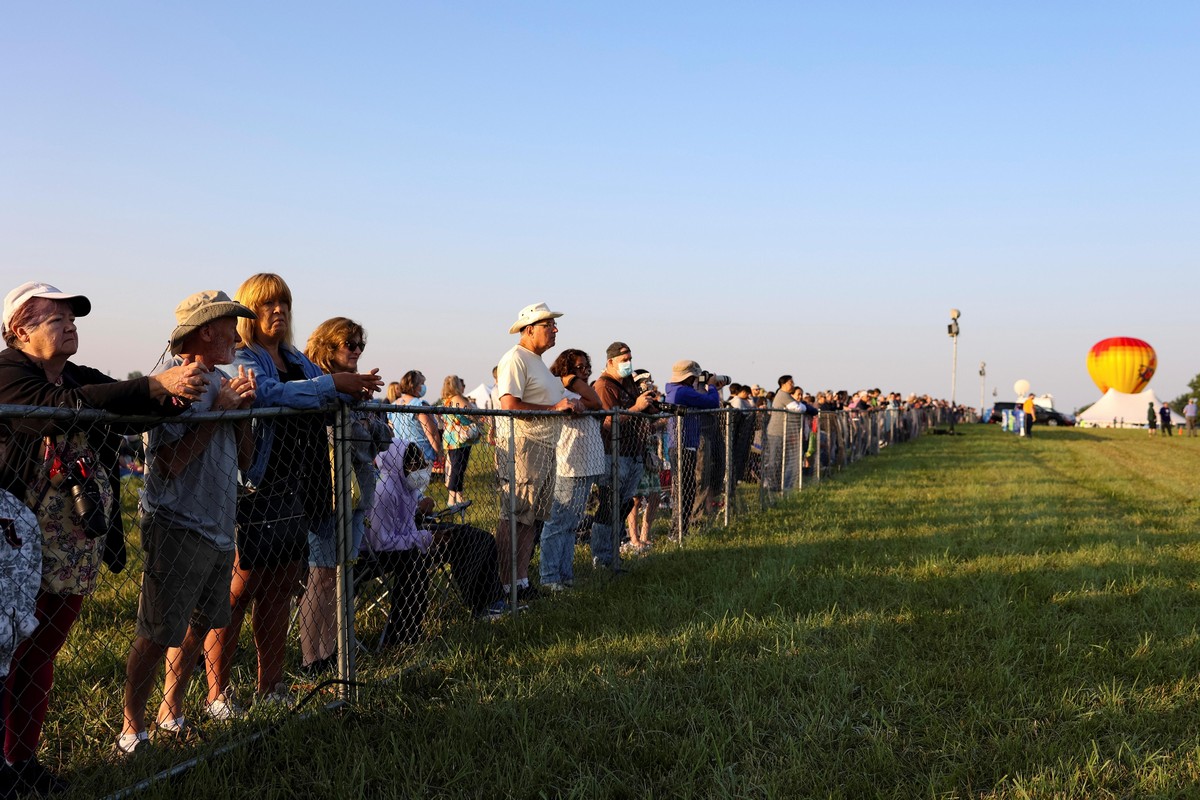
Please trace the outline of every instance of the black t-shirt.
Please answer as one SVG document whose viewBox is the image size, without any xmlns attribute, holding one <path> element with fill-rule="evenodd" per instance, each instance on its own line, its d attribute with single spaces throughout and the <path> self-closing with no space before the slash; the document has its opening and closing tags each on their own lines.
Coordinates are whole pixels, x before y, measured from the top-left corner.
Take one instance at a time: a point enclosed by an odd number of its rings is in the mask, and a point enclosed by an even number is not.
<svg viewBox="0 0 1200 800">
<path fill-rule="evenodd" d="M 323 520 L 332 514 L 332 476 L 329 458 L 329 442 L 324 415 L 312 413 L 298 416 L 284 416 L 276 418 L 272 451 L 266 465 L 262 486 L 281 491 L 294 488 L 299 494 L 306 514 L 313 521 Z M 299 364 L 288 363 L 288 369 L 280 374 L 280 382 L 308 380 Z"/>
</svg>

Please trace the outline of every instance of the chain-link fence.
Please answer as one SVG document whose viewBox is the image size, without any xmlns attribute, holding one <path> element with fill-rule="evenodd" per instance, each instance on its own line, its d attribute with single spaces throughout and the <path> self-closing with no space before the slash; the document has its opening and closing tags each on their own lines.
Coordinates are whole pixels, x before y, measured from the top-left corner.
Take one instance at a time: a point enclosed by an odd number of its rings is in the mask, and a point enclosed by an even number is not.
<svg viewBox="0 0 1200 800">
<path fill-rule="evenodd" d="M 367 404 L 307 412 L 277 409 L 196 414 L 168 421 L 118 417 L 103 412 L 0 406 L 6 484 L 19 490 L 0 494 L 4 615 L 0 622 L 0 667 L 10 667 L 5 682 L 5 749 L 22 742 L 58 767 L 81 768 L 109 753 L 120 729 L 129 736 L 145 730 L 174 743 L 233 736 L 292 707 L 307 693 L 348 700 L 357 681 L 383 679 L 465 628 L 523 613 L 542 594 L 568 591 L 580 581 L 622 571 L 647 554 L 687 546 L 689 538 L 763 508 L 863 458 L 947 421 L 945 409 L 804 413 L 764 410 L 674 408 L 671 414 L 521 412 Z"/>
</svg>

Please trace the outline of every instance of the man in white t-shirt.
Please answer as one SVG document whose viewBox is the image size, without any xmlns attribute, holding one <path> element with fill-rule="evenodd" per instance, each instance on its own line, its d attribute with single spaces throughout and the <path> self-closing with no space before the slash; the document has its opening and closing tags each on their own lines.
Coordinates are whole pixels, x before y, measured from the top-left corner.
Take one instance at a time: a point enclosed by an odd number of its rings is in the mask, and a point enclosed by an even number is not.
<svg viewBox="0 0 1200 800">
<path fill-rule="evenodd" d="M 528 572 L 537 524 L 549 517 L 556 467 L 555 448 L 561 429 L 561 419 L 537 416 L 517 419 L 512 425 L 512 467 L 509 460 L 510 419 L 496 418 L 496 432 L 503 507 L 497 534 L 501 579 L 509 592 L 513 578 L 512 534 L 507 513 L 508 492 L 515 484 L 516 526 L 516 580 L 519 598 L 531 599 L 534 593 L 529 585 Z M 554 320 L 563 314 L 549 310 L 544 302 L 522 308 L 509 333 L 520 334 L 520 341 L 499 360 L 496 377 L 501 409 L 508 411 L 581 411 L 580 401 L 566 398 L 561 380 L 552 375 L 541 356 L 555 346 L 557 326 Z"/>
</svg>

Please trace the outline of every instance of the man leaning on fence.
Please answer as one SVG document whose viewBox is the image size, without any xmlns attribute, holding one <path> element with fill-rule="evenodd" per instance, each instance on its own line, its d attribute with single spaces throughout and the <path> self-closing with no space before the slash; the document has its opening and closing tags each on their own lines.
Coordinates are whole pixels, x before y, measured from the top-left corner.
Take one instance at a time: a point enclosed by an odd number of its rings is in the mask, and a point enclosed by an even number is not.
<svg viewBox="0 0 1200 800">
<path fill-rule="evenodd" d="M 550 512 L 556 469 L 555 448 L 560 434 L 561 420 L 544 417 L 528 417 L 516 419 L 511 443 L 513 463 L 511 471 L 506 452 L 497 453 L 504 492 L 501 517 L 497 530 L 501 578 L 509 592 L 513 578 L 512 536 L 507 509 L 508 492 L 513 490 L 516 509 L 516 579 L 520 597 L 533 597 L 528 575 L 537 523 L 547 521 Z M 582 407 L 579 401 L 566 398 L 561 380 L 552 375 L 541 356 L 555 346 L 557 326 L 554 320 L 563 314 L 549 310 L 544 302 L 523 308 L 508 332 L 521 335 L 519 342 L 500 359 L 497 374 L 497 390 L 502 408 L 507 411 L 580 411 Z M 509 448 L 509 420 L 497 419 L 498 450 Z"/>
<path fill-rule="evenodd" d="M 768 487 L 776 490 L 794 488 L 797 458 L 795 453 L 786 452 L 787 441 L 795 436 L 788 428 L 799 424 L 795 418 L 788 415 L 787 408 L 794 400 L 792 393 L 796 387 L 792 375 L 783 375 L 778 380 L 778 389 L 771 401 L 771 411 L 767 425 L 766 460 L 764 478 Z"/>
<path fill-rule="evenodd" d="M 633 497 L 642 478 L 646 428 L 646 421 L 626 415 L 614 424 L 614 418 L 609 416 L 602 423 L 602 434 L 609 467 L 600 477 L 599 503 L 591 532 L 591 543 L 594 567 L 614 568 L 618 534 L 633 504 Z M 617 341 L 609 345 L 606 351 L 607 360 L 605 369 L 592 385 L 605 409 L 643 412 L 656 409 L 654 392 L 639 392 L 632 379 L 632 359 L 630 347 L 623 342 Z M 617 460 L 617 490 L 620 510 L 617 525 L 612 523 L 612 458 Z M 643 543 L 634 540 L 633 545 L 640 548 Z"/>
<path fill-rule="evenodd" d="M 187 422 L 191 414 L 250 408 L 255 395 L 255 373 L 242 366 L 234 378 L 225 378 L 215 367 L 233 362 L 238 336 L 235 319 L 256 317 L 251 310 L 219 291 L 204 291 L 186 298 L 175 310 L 177 325 L 169 340 L 174 359 L 168 366 L 195 362 L 205 371 L 206 391 L 179 420 L 158 427 L 147 435 L 147 477 L 141 507 L 142 540 L 145 551 L 145 571 L 140 595 L 135 638 L 127 662 L 123 728 L 115 749 L 118 754 L 130 754 L 146 739 L 145 711 L 159 660 L 166 654 L 166 677 L 163 700 L 157 715 L 157 734 L 173 738 L 190 738 L 193 732 L 183 713 L 184 696 L 208 629 L 224 627 L 230 618 L 229 593 L 233 565 L 237 469 L 248 467 L 255 450 L 249 419 L 230 422 Z"/>
</svg>

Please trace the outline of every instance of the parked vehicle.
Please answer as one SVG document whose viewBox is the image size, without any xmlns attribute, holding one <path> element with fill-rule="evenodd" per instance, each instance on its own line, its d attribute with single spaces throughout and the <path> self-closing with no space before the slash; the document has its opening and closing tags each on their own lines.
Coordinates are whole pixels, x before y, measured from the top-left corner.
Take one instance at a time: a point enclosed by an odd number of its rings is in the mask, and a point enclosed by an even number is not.
<svg viewBox="0 0 1200 800">
<path fill-rule="evenodd" d="M 985 422 L 999 424 L 1002 420 L 1003 412 L 1007 410 L 1012 411 L 1019 408 L 1019 404 L 1014 402 L 1004 401 L 1000 401 L 995 403 L 993 407 L 988 412 Z"/>
<path fill-rule="evenodd" d="M 1075 422 L 1073 415 L 1066 414 L 1055 409 L 1038 406 L 1036 410 L 1036 415 L 1035 424 L 1045 424 L 1049 426 L 1073 426 Z"/>
<path fill-rule="evenodd" d="M 1076 423 L 1073 415 L 1063 413 L 1055 409 L 1038 405 L 1036 409 L 1036 415 L 1035 424 L 1044 424 L 1052 427 L 1063 426 L 1072 426 Z M 1019 410 L 1023 404 L 1009 401 L 1000 401 L 995 403 L 988 415 L 986 421 L 990 423 L 1001 423 L 1004 410 L 1012 411 Z"/>
</svg>

